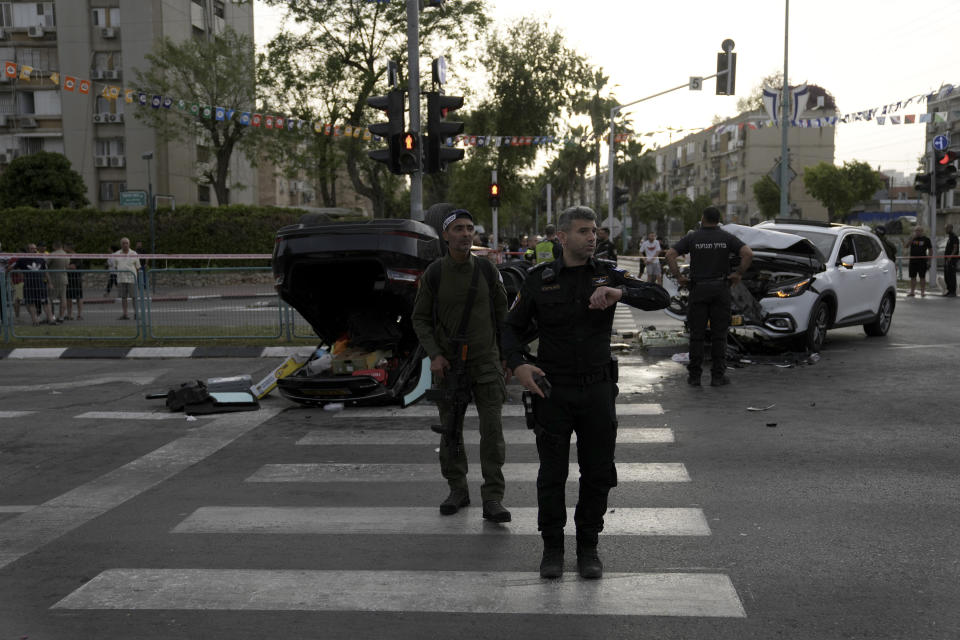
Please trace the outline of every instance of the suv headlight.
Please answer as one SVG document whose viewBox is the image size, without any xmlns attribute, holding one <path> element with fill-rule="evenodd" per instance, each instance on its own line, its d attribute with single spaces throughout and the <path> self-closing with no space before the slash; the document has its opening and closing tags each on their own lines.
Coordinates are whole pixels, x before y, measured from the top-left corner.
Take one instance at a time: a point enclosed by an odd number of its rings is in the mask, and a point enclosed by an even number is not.
<svg viewBox="0 0 960 640">
<path fill-rule="evenodd" d="M 801 280 L 781 283 L 768 290 L 767 297 L 787 298 L 798 296 L 810 288 L 814 280 L 813 276 Z"/>
</svg>

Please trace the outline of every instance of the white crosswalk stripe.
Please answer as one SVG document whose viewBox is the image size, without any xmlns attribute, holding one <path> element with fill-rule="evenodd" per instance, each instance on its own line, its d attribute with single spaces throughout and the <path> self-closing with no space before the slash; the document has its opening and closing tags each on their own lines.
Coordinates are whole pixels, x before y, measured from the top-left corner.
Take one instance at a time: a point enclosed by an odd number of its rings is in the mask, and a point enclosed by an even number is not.
<svg viewBox="0 0 960 640">
<path fill-rule="evenodd" d="M 436 418 L 438 414 L 435 405 L 421 403 L 407 408 L 391 407 L 357 408 L 349 408 L 331 414 L 340 419 L 366 418 Z M 662 415 L 664 411 L 660 404 L 653 403 L 631 403 L 627 404 L 617 404 L 617 413 L 618 417 L 635 416 L 647 416 Z M 521 417 L 525 414 L 522 405 L 507 404 L 503 406 L 502 416 L 507 418 L 512 417 Z M 478 417 L 476 407 L 470 404 L 465 415 L 468 419 Z"/>
<path fill-rule="evenodd" d="M 173 529 L 174 533 L 219 533 L 300 534 L 419 534 L 442 535 L 488 535 L 492 534 L 537 535 L 537 509 L 533 507 L 511 508 L 512 522 L 503 524 L 485 522 L 480 516 L 479 509 L 467 510 L 454 517 L 439 518 L 436 507 L 325 508 L 321 507 L 243 507 L 204 507 L 197 510 Z M 694 508 L 618 508 L 610 511 L 604 518 L 605 535 L 710 536 L 710 530 L 702 510 Z M 568 510 L 568 521 L 573 522 L 574 508 Z"/>
<path fill-rule="evenodd" d="M 171 568 L 115 568 L 106 570 L 52 606 L 64 610 L 118 610 L 412 612 L 553 615 L 715 617 L 743 618 L 747 615 L 729 576 L 700 568 L 659 573 L 606 573 L 601 581 L 584 581 L 571 572 L 562 580 L 542 580 L 537 573 L 488 570 L 419 571 L 208 568 L 177 568 L 173 559 Z M 376 507 L 263 504 L 197 507 L 169 530 L 171 535 L 287 536 L 452 536 L 537 537 L 537 508 L 533 505 L 509 505 L 513 517 L 511 523 L 497 524 L 482 520 L 479 506 L 467 507 L 454 516 L 440 517 L 437 508 L 397 504 Z M 439 437 L 425 428 L 424 417 L 436 418 L 436 407 L 421 405 L 401 410 L 388 408 L 349 409 L 333 415 L 322 413 L 325 424 L 297 437 L 296 446 L 348 446 L 347 451 L 396 451 L 399 458 L 404 445 L 438 447 Z M 442 483 L 437 464 L 350 462 L 292 463 L 269 461 L 244 479 L 248 483 L 278 483 L 269 495 L 284 496 L 280 483 Z M 607 513 L 603 536 L 704 538 L 712 534 L 703 510 L 689 507 L 617 507 Z M 618 483 L 691 483 L 686 466 L 680 462 L 636 462 L 617 460 Z M 671 428 L 620 427 L 619 444 L 671 444 L 675 439 Z M 536 481 L 539 464 L 522 462 L 503 465 L 507 484 Z M 656 404 L 618 404 L 619 416 L 663 415 L 663 408 Z M 504 431 L 508 444 L 533 444 L 533 435 L 514 421 Z M 342 419 L 390 419 L 381 428 L 370 423 L 353 424 Z M 507 418 L 522 416 L 522 408 L 508 404 L 504 413 Z M 467 445 L 480 441 L 474 428 L 464 432 Z M 472 484 L 482 481 L 477 463 L 468 478 Z M 570 464 L 571 482 L 580 475 L 576 462 Z"/>
<path fill-rule="evenodd" d="M 426 445 L 439 446 L 440 435 L 426 429 L 415 430 L 382 429 L 380 430 L 354 430 L 312 431 L 298 441 L 297 445 L 307 446 L 322 445 Z M 635 444 L 674 443 L 673 430 L 666 428 L 619 428 L 617 434 L 617 444 Z M 504 439 L 507 444 L 535 444 L 535 438 L 532 430 L 504 429 Z M 479 432 L 472 430 L 465 430 L 463 434 L 463 442 L 469 445 L 478 444 L 480 440 Z M 575 433 L 571 441 L 576 442 Z"/>
<path fill-rule="evenodd" d="M 536 573 L 436 571 L 346 571 L 259 570 L 206 569 L 117 569 L 105 571 L 53 606 L 58 609 L 304 611 L 365 611 L 577 615 L 746 617 L 734 586 L 726 575 L 702 573 L 607 573 L 602 580 L 584 581 L 571 576 L 562 580 L 544 581 Z"/>
<path fill-rule="evenodd" d="M 247 479 L 248 482 L 410 482 L 437 481 L 439 473 L 437 464 L 375 464 L 341 463 L 301 463 L 297 464 L 269 464 L 264 466 Z M 690 478 L 683 463 L 617 463 L 617 480 L 620 484 L 630 482 L 689 482 Z M 503 465 L 503 474 L 507 482 L 535 482 L 539 468 L 539 463 L 508 463 Z M 475 464 L 468 473 L 468 482 L 479 482 L 483 479 Z M 570 478 L 576 478 L 580 475 L 577 465 L 573 462 L 570 466 Z"/>
</svg>

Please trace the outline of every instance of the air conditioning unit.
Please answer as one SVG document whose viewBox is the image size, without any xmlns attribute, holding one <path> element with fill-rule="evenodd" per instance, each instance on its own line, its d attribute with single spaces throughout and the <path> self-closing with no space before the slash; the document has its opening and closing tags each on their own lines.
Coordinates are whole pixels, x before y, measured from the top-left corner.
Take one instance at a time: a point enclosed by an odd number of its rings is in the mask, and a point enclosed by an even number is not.
<svg viewBox="0 0 960 640">
<path fill-rule="evenodd" d="M 19 126 L 22 128 L 33 128 L 37 127 L 37 123 L 35 119 L 31 117 L 23 117 L 19 119 Z"/>
<path fill-rule="evenodd" d="M 113 39 L 117 37 L 117 29 L 113 27 L 107 27 L 101 29 L 101 36 L 105 39 Z"/>
<path fill-rule="evenodd" d="M 121 123 L 124 121 L 123 114 L 119 113 L 112 113 L 107 115 L 107 121 L 113 123 Z"/>
<path fill-rule="evenodd" d="M 109 162 L 109 158 L 106 156 L 95 156 L 95 167 L 108 167 L 110 163 Z"/>
<path fill-rule="evenodd" d="M 103 70 L 103 78 L 110 80 L 118 80 L 121 74 L 120 70 Z"/>
<path fill-rule="evenodd" d="M 111 167 L 125 167 L 125 156 L 110 156 L 109 161 Z"/>
<path fill-rule="evenodd" d="M 99 69 L 93 69 L 90 73 L 90 78 L 94 80 L 99 80 L 104 78 L 104 71 Z"/>
<path fill-rule="evenodd" d="M 95 113 L 94 115 L 93 113 L 93 122 L 96 123 L 100 123 L 105 122 L 105 116 L 106 114 L 99 113 Z"/>
<path fill-rule="evenodd" d="M 27 32 L 29 37 L 34 38 L 42 38 L 45 32 L 43 26 L 38 25 L 28 27 Z"/>
</svg>

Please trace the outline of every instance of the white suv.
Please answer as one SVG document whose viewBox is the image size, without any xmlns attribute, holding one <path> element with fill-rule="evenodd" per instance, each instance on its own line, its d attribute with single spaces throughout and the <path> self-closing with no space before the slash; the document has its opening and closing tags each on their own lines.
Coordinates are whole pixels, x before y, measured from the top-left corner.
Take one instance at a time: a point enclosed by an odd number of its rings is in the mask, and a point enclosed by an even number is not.
<svg viewBox="0 0 960 640">
<path fill-rule="evenodd" d="M 747 330 L 760 337 L 777 340 L 793 339 L 800 348 L 819 352 L 829 328 L 862 325 L 868 336 L 885 336 L 890 328 L 896 301 L 896 265 L 888 259 L 878 238 L 868 230 L 845 225 L 796 220 L 774 220 L 751 227 L 729 224 L 722 228 L 735 235 L 751 247 L 754 253 L 753 263 L 739 286 L 733 288 L 732 329 Z M 675 288 L 674 300 L 667 311 L 671 316 L 686 319 L 686 291 Z"/>
</svg>

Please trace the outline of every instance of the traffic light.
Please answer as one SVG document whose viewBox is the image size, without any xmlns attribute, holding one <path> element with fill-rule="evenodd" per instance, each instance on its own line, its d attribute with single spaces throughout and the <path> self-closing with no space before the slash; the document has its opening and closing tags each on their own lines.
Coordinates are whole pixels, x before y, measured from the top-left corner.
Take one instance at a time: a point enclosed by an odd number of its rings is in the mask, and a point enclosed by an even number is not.
<svg viewBox="0 0 960 640">
<path fill-rule="evenodd" d="M 489 186 L 488 194 L 489 202 L 492 207 L 498 207 L 500 204 L 500 196 L 501 194 L 499 184 L 493 181 Z"/>
<path fill-rule="evenodd" d="M 622 187 L 614 187 L 614 202 L 616 206 L 619 206 L 628 203 L 630 199 L 629 194 L 629 189 Z"/>
<path fill-rule="evenodd" d="M 716 95 L 735 95 L 735 89 L 736 59 L 737 54 L 732 52 L 722 52 L 717 54 L 717 68 Z"/>
<path fill-rule="evenodd" d="M 960 156 L 960 152 L 947 150 L 949 151 L 937 152 L 935 166 L 935 186 L 937 194 L 944 193 L 953 189 L 957 186 L 957 169 L 954 163 Z"/>
<path fill-rule="evenodd" d="M 391 172 L 397 174 L 405 173 L 401 170 L 399 160 L 402 141 L 405 125 L 403 91 L 394 89 L 384 96 L 372 96 L 367 98 L 367 105 L 386 112 L 388 121 L 369 125 L 368 129 L 372 134 L 383 138 L 389 146 L 385 149 L 379 149 L 368 152 L 369 157 L 376 161 L 385 163 Z"/>
<path fill-rule="evenodd" d="M 915 175 L 914 189 L 920 193 L 931 193 L 931 174 L 923 173 Z"/>
<path fill-rule="evenodd" d="M 445 146 L 445 141 L 449 138 L 460 133 L 464 130 L 464 123 L 455 121 L 448 122 L 444 120 L 449 113 L 463 106 L 463 97 L 455 96 L 446 96 L 437 91 L 426 92 L 427 100 L 427 135 L 424 173 L 430 174 L 444 171 L 448 163 L 459 161 L 464 157 L 464 150 Z"/>
<path fill-rule="evenodd" d="M 421 169 L 421 151 L 419 134 L 409 131 L 402 134 L 400 142 L 400 147 L 398 155 L 398 173 L 403 174 L 410 174 L 415 173 Z"/>
</svg>

